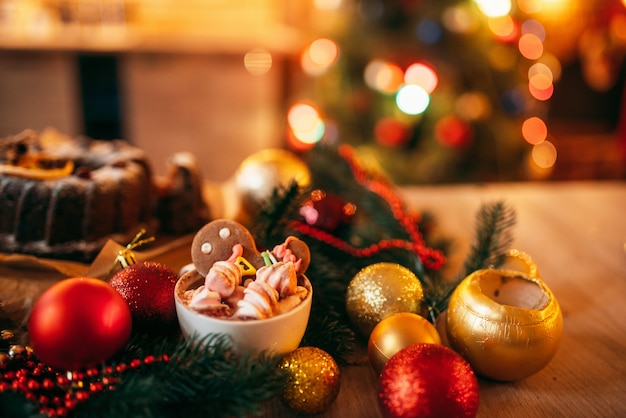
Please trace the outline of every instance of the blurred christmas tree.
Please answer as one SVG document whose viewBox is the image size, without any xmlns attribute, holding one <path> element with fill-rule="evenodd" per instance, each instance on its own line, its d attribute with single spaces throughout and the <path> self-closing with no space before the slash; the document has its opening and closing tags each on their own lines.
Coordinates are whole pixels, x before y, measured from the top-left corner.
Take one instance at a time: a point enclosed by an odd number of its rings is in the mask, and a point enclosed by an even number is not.
<svg viewBox="0 0 626 418">
<path fill-rule="evenodd" d="M 547 174 L 556 157 L 555 148 L 548 140 L 546 121 L 548 99 L 552 96 L 559 61 L 544 50 L 545 27 L 524 10 L 523 5 L 531 1 L 487 0 L 317 0 L 311 18 L 317 31 L 316 36 L 301 56 L 301 66 L 307 79 L 289 112 L 290 144 L 294 149 L 305 149 L 314 142 L 346 143 L 355 147 L 363 158 L 376 162 L 397 183 L 522 180 Z"/>
</svg>

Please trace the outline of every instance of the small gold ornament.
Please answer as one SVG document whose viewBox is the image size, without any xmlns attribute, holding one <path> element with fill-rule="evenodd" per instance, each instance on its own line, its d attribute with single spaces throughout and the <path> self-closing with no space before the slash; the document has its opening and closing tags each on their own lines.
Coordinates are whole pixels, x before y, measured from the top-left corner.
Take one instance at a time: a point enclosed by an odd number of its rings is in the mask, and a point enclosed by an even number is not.
<svg viewBox="0 0 626 418">
<path fill-rule="evenodd" d="M 300 414 L 316 414 L 324 412 L 335 400 L 340 390 L 340 369 L 332 356 L 321 349 L 314 347 L 301 347 L 284 356 L 277 366 L 286 371 L 288 376 L 286 385 L 280 396 L 281 401 L 294 412 Z"/>
<path fill-rule="evenodd" d="M 381 262 L 365 267 L 354 276 L 349 285 L 346 292 L 346 307 L 349 318 L 358 333 L 367 338 L 378 323 L 391 315 L 402 312 L 419 313 L 423 296 L 422 286 L 416 275 L 406 267 L 393 263 Z"/>
<path fill-rule="evenodd" d="M 423 317 L 413 313 L 404 312 L 389 316 L 378 323 L 374 328 L 370 335 L 368 342 L 368 354 L 371 365 L 377 373 L 380 373 L 387 361 L 400 350 L 410 345 L 421 343 L 441 344 L 441 339 L 434 325 Z"/>
<path fill-rule="evenodd" d="M 522 379 L 537 372 L 546 366 L 556 353 L 562 334 L 563 321 L 559 304 L 548 287 L 539 278 L 529 277 L 515 271 L 486 269 L 473 272 L 459 284 L 452 295 L 447 310 L 447 335 L 451 346 L 469 362 L 477 374 L 500 381 L 510 381 Z"/>
<path fill-rule="evenodd" d="M 275 189 L 289 186 L 294 180 L 299 186 L 304 187 L 310 185 L 310 172 L 307 165 L 295 154 L 286 150 L 270 148 L 259 151 L 245 158 L 239 166 L 232 179 L 234 190 L 237 194 L 244 214 L 240 215 L 245 217 L 247 213 L 253 213 L 263 202 L 271 197 Z"/>
</svg>

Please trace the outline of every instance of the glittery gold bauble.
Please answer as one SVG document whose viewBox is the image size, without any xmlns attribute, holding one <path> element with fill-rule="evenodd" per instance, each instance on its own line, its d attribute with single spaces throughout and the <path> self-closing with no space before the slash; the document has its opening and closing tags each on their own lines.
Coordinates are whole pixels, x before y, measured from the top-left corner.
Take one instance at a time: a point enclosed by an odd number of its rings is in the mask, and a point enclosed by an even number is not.
<svg viewBox="0 0 626 418">
<path fill-rule="evenodd" d="M 563 321 L 559 304 L 548 287 L 539 279 L 526 276 L 517 271 L 488 269 L 474 272 L 464 279 L 453 292 L 447 310 L 447 333 L 451 347 L 464 357 L 470 364 L 477 374 L 497 380 L 508 381 L 518 380 L 534 374 L 546 366 L 556 353 L 562 334 Z"/>
<path fill-rule="evenodd" d="M 234 176 L 234 186 L 241 196 L 243 206 L 247 209 L 254 208 L 267 199 L 271 197 L 274 190 L 280 187 L 286 187 L 294 180 L 299 186 L 307 186 L 310 182 L 310 172 L 307 165 L 296 155 L 286 150 L 270 148 L 257 152 L 247 157 L 239 166 Z"/>
<path fill-rule="evenodd" d="M 368 342 L 368 354 L 370 362 L 375 371 L 379 374 L 387 361 L 400 350 L 410 345 L 421 343 L 441 344 L 441 339 L 434 325 L 423 317 L 413 313 L 404 312 L 389 316 L 378 323 L 371 332 Z"/>
<path fill-rule="evenodd" d="M 321 349 L 314 347 L 301 347 L 281 358 L 278 367 L 287 372 L 287 381 L 284 389 L 280 396 L 281 401 L 294 412 L 300 414 L 315 414 L 323 412 L 335 401 L 340 389 L 340 369 L 332 356 Z"/>
<path fill-rule="evenodd" d="M 404 312 L 419 313 L 423 295 L 421 283 L 415 274 L 405 267 L 393 263 L 381 262 L 365 267 L 354 276 L 347 289 L 346 296 L 346 309 L 351 322 L 358 333 L 367 338 L 378 323 L 384 319 L 394 314 Z"/>
</svg>

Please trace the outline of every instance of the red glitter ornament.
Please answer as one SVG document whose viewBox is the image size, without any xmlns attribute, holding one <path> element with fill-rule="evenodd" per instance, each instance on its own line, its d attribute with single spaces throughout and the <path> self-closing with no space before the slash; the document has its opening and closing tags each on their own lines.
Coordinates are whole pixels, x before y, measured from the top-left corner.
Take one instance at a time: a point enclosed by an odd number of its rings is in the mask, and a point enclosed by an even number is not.
<svg viewBox="0 0 626 418">
<path fill-rule="evenodd" d="M 300 213 L 303 217 L 305 222 L 308 224 L 326 231 L 334 231 L 342 224 L 350 222 L 354 216 L 356 211 L 356 205 L 346 202 L 336 195 L 326 193 L 322 190 L 317 189 L 311 192 L 310 198 L 306 200 L 300 209 Z"/>
<path fill-rule="evenodd" d="M 77 277 L 60 281 L 45 291 L 36 302 L 29 319 L 28 328 L 32 349 L 40 360 L 51 367 L 68 370 L 74 370 L 98 364 L 110 358 L 125 346 L 130 337 L 132 329 L 132 318 L 128 305 L 112 287 L 103 281 L 93 278 Z"/>
<path fill-rule="evenodd" d="M 128 304 L 132 314 L 134 329 L 148 331 L 170 329 L 177 323 L 174 295 L 174 288 L 178 277 L 176 273 L 168 267 L 160 263 L 147 261 L 133 264 L 115 273 L 108 282 L 123 298 Z"/>
<path fill-rule="evenodd" d="M 434 417 L 461 418 L 475 417 L 478 411 L 479 399 L 479 391 L 477 379 L 469 364 L 457 353 L 443 345 L 422 343 L 409 346 L 399 351 L 385 364 L 379 378 L 378 401 L 380 410 L 384 418 Z"/>
</svg>

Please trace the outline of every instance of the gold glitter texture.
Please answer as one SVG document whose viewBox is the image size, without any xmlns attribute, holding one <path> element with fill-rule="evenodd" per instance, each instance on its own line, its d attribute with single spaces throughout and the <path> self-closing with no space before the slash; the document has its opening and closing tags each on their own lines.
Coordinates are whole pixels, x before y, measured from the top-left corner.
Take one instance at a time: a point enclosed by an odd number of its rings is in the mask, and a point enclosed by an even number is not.
<svg viewBox="0 0 626 418">
<path fill-rule="evenodd" d="M 340 389 L 340 369 L 332 356 L 321 349 L 314 347 L 301 347 L 283 357 L 278 366 L 287 372 L 288 378 L 285 388 L 280 395 L 281 401 L 295 413 L 304 414 L 314 414 L 323 412 L 335 401 Z"/>
<path fill-rule="evenodd" d="M 365 267 L 354 276 L 347 289 L 346 296 L 346 307 L 349 318 L 356 331 L 364 337 L 368 338 L 374 327 L 382 320 L 396 313 L 407 312 L 419 314 L 423 295 L 423 290 L 420 282 L 415 274 L 406 267 L 393 263 L 381 262 Z"/>
</svg>

